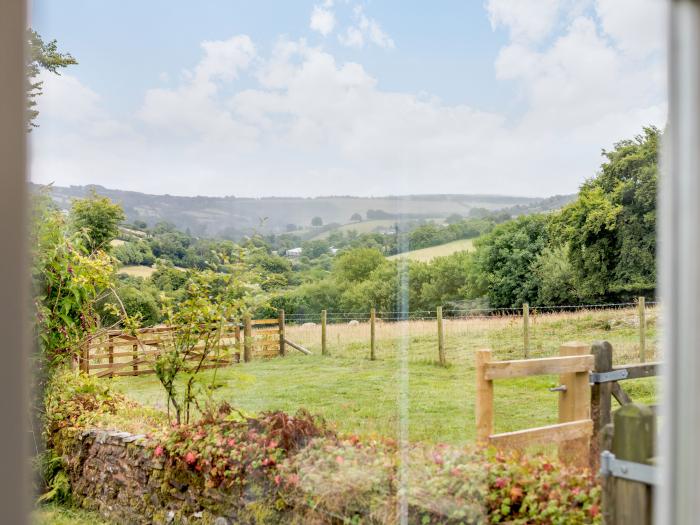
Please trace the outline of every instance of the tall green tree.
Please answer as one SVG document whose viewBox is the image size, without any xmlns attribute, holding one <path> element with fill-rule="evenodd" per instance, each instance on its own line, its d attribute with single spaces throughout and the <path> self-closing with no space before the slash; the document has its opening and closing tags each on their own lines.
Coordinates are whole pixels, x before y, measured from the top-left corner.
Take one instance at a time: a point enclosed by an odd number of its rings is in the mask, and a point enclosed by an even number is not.
<svg viewBox="0 0 700 525">
<path fill-rule="evenodd" d="M 27 32 L 28 51 L 26 68 L 28 80 L 27 85 L 27 113 L 28 131 L 37 126 L 35 122 L 39 112 L 36 108 L 38 96 L 42 94 L 43 82 L 36 80 L 42 69 L 55 74 L 60 74 L 59 70 L 78 63 L 76 59 L 69 53 L 61 53 L 58 49 L 58 44 L 56 40 L 45 42 L 37 32 L 30 28 Z"/>
<path fill-rule="evenodd" d="M 93 191 L 88 198 L 73 200 L 70 215 L 71 224 L 74 230 L 83 233 L 85 237 L 85 245 L 89 253 L 99 250 L 109 251 L 109 244 L 119 233 L 118 225 L 125 220 L 125 216 L 121 206 L 112 202 L 109 198 L 100 196 Z"/>
<path fill-rule="evenodd" d="M 491 306 L 497 308 L 521 306 L 525 302 L 536 303 L 539 291 L 539 282 L 531 268 L 549 242 L 548 215 L 532 215 L 522 217 L 496 226 L 491 233 L 476 241 L 476 250 L 473 256 L 469 289 L 469 295 L 474 298 L 486 296 Z"/>
<path fill-rule="evenodd" d="M 581 187 L 578 200 L 564 208 L 554 225 L 560 241 L 569 246 L 569 258 L 575 274 L 577 292 L 582 300 L 591 301 L 626 299 L 642 294 L 653 295 L 655 288 L 656 264 L 656 202 L 658 167 L 658 149 L 661 133 L 656 127 L 648 127 L 633 139 L 618 142 L 611 151 L 602 151 L 606 160 L 597 176 L 585 182 Z"/>
</svg>

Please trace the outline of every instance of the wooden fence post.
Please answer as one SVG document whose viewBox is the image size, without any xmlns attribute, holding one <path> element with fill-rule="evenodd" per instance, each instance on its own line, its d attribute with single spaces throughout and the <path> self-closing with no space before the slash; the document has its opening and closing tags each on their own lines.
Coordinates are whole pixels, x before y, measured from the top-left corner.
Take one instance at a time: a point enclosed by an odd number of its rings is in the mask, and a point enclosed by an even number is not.
<svg viewBox="0 0 700 525">
<path fill-rule="evenodd" d="M 237 323 L 234 330 L 235 338 L 235 346 L 237 357 L 235 362 L 240 362 L 242 353 L 241 336 L 241 326 Z"/>
<path fill-rule="evenodd" d="M 252 357 L 252 322 L 250 316 L 246 315 L 244 318 L 244 336 L 243 340 L 244 352 L 243 351 L 244 362 L 249 362 Z"/>
<path fill-rule="evenodd" d="M 280 356 L 285 356 L 286 349 L 285 344 L 285 313 L 284 309 L 280 309 L 278 318 L 279 336 L 279 352 Z"/>
<path fill-rule="evenodd" d="M 524 352 L 524 356 L 526 359 L 529 358 L 530 341 L 529 322 L 529 303 L 523 303 L 523 332 Z"/>
<path fill-rule="evenodd" d="M 616 411 L 614 418 L 614 432 L 612 442 L 612 451 L 617 459 L 646 464 L 655 456 L 655 437 L 656 433 L 655 416 L 652 410 L 647 406 L 632 403 L 622 407 Z M 653 512 L 652 505 L 652 488 L 644 483 L 618 478 L 610 479 L 614 484 L 614 500 L 611 506 L 614 517 L 612 523 L 616 525 L 651 525 Z"/>
<path fill-rule="evenodd" d="M 322 355 L 328 355 L 327 344 L 327 310 L 323 309 L 321 313 L 321 351 Z"/>
<path fill-rule="evenodd" d="M 639 352 L 640 362 L 644 363 L 646 359 L 646 332 L 645 309 L 645 297 L 641 295 L 638 299 L 639 330 L 639 341 L 640 345 Z"/>
<path fill-rule="evenodd" d="M 566 388 L 559 392 L 559 423 L 588 419 L 591 417 L 591 397 L 589 389 L 589 372 L 562 373 L 559 378 L 560 385 Z M 590 451 L 590 436 L 562 442 L 559 447 L 559 457 L 562 462 L 587 466 L 589 462 L 588 455 Z M 568 342 L 560 346 L 560 357 L 587 355 L 590 351 L 587 345 L 578 342 Z"/>
<path fill-rule="evenodd" d="M 595 472 L 599 469 L 601 447 L 603 437 L 602 432 L 611 421 L 612 399 L 612 382 L 594 383 L 591 388 L 591 418 L 593 421 L 593 433 L 590 448 L 590 466 L 592 471 Z M 592 343 L 591 352 L 594 356 L 594 367 L 593 371 L 599 373 L 612 371 L 613 367 L 613 350 L 611 344 L 606 341 L 599 341 Z"/>
<path fill-rule="evenodd" d="M 493 381 L 485 379 L 485 365 L 492 360 L 492 354 L 491 350 L 485 349 L 476 350 L 475 357 L 476 389 L 476 433 L 477 443 L 483 445 L 488 444 L 489 436 L 493 434 L 494 417 L 493 414 Z"/>
<path fill-rule="evenodd" d="M 132 361 L 133 359 L 132 372 L 135 377 L 136 376 L 138 375 L 138 362 L 137 364 L 138 356 L 138 346 L 139 345 L 136 344 L 132 345 Z"/>
<path fill-rule="evenodd" d="M 79 368 L 88 375 L 90 368 L 89 362 L 90 358 L 90 346 L 89 342 L 86 342 L 82 350 L 82 362 Z"/>
<path fill-rule="evenodd" d="M 438 337 L 438 344 L 439 364 L 443 367 L 447 365 L 446 360 L 444 342 L 443 322 L 442 311 L 442 306 L 438 306 L 436 310 L 437 325 Z"/>
<path fill-rule="evenodd" d="M 376 360 L 376 346 L 375 348 L 376 340 L 376 329 L 375 325 L 376 319 L 376 312 L 374 307 L 372 307 L 370 313 L 370 360 Z"/>
<path fill-rule="evenodd" d="M 109 344 L 108 349 L 109 356 L 108 357 L 108 362 L 110 365 L 110 369 L 114 362 L 114 348 L 113 337 L 112 335 L 108 335 L 108 340 Z M 109 377 L 112 378 L 114 377 L 114 373 L 110 373 Z"/>
</svg>

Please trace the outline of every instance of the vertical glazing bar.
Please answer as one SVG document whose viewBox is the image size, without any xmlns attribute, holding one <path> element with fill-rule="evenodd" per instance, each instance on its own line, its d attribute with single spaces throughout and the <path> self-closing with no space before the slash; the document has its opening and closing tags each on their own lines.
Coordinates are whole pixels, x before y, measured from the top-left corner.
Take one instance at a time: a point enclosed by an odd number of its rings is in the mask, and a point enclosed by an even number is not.
<svg viewBox="0 0 700 525">
<path fill-rule="evenodd" d="M 0 295 L 3 299 L 0 314 L 0 329 L 3 336 L 3 365 L 0 371 L 0 397 L 3 401 L 0 413 L 3 426 L 2 445 L 5 452 L 0 483 L 0 505 L 3 523 L 22 524 L 27 523 L 30 497 L 28 443 L 41 443 L 41 422 L 29 410 L 27 385 L 40 383 L 28 380 L 29 373 L 28 316 L 29 267 L 26 249 L 26 136 L 25 63 L 24 52 L 27 25 L 25 0 L 1 0 L 0 5 L 0 111 L 0 243 L 3 249 L 3 260 L 0 275 Z M 27 434 L 30 418 L 35 439 Z M 42 392 L 34 392 L 35 399 L 39 400 Z M 40 452 L 32 446 L 32 453 Z"/>
<path fill-rule="evenodd" d="M 700 354 L 697 350 L 700 345 L 700 311 L 697 299 L 700 295 L 700 236 L 697 229 L 700 224 L 700 82 L 700 0 L 673 0 L 671 4 L 669 70 L 669 124 L 665 135 L 662 161 L 659 252 L 661 256 L 659 281 L 662 307 L 662 359 L 665 363 L 662 408 L 661 483 L 657 492 L 656 523 L 695 523 L 697 519 L 697 502 L 700 498 L 700 448 L 696 445 L 700 431 Z"/>
</svg>

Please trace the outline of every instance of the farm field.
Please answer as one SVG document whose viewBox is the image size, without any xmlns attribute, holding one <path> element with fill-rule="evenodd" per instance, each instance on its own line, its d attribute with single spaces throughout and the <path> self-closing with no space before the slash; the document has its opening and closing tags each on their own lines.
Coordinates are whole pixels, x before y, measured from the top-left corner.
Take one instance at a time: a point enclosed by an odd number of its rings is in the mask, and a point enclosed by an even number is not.
<svg viewBox="0 0 700 525">
<path fill-rule="evenodd" d="M 124 274 L 134 277 L 138 277 L 147 278 L 151 276 L 156 270 L 156 268 L 152 266 L 138 265 L 126 265 L 118 268 L 117 273 Z M 175 266 L 173 267 L 180 270 L 186 271 L 186 269 Z"/>
<path fill-rule="evenodd" d="M 313 237 L 312 240 L 317 240 L 326 239 L 332 232 L 342 232 L 355 231 L 359 233 L 368 233 L 372 232 L 378 228 L 390 228 L 394 226 L 397 221 L 393 219 L 388 219 L 386 220 L 368 220 L 349 223 L 338 227 L 331 230 L 325 231 Z"/>
<path fill-rule="evenodd" d="M 277 409 L 294 412 L 301 407 L 324 417 L 340 431 L 368 436 L 396 437 L 399 412 L 398 400 L 402 391 L 407 393 L 410 440 L 466 444 L 474 440 L 475 381 L 473 357 L 475 349 L 491 347 L 497 360 L 522 358 L 522 320 L 518 317 L 476 318 L 445 321 L 446 349 L 449 366 L 438 367 L 435 321 L 413 321 L 398 323 L 377 323 L 377 361 L 369 361 L 369 327 L 365 322 L 358 325 L 336 324 L 328 326 L 329 356 L 320 356 L 320 326 L 287 326 L 287 338 L 311 350 L 313 355 L 305 356 L 290 348 L 287 357 L 256 361 L 217 370 L 214 397 L 249 412 Z M 634 309 L 536 315 L 531 316 L 531 357 L 555 356 L 562 342 L 576 340 L 588 343 L 603 339 L 612 342 L 616 363 L 638 363 L 638 329 Z M 554 375 L 495 382 L 496 432 L 504 432 L 555 423 L 557 418 L 557 394 L 547 390 L 558 383 Z M 164 395 L 156 377 L 145 376 L 110 379 L 115 387 L 141 403 L 165 409 Z M 623 385 L 635 402 L 654 403 L 656 389 L 655 379 L 627 381 Z M 656 310 L 648 309 L 647 355 L 648 361 L 655 360 Z M 213 378 L 213 371 L 204 374 L 205 381 Z"/>
<path fill-rule="evenodd" d="M 147 278 L 151 276 L 156 270 L 154 267 L 141 265 L 129 265 L 121 267 L 116 272 L 120 274 L 125 274 L 134 277 L 138 277 Z"/>
<path fill-rule="evenodd" d="M 446 256 L 462 251 L 472 251 L 474 239 L 463 239 L 431 247 L 410 251 L 405 255 L 411 260 L 422 262 L 428 262 L 437 257 Z M 394 255 L 387 258 L 391 259 L 396 259 L 402 256 L 399 255 Z"/>
</svg>

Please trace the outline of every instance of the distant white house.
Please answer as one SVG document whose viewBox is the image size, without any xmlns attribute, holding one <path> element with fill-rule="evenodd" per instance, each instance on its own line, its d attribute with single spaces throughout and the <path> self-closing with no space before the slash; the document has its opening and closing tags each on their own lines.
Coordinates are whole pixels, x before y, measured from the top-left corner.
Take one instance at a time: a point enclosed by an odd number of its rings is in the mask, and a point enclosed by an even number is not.
<svg viewBox="0 0 700 525">
<path fill-rule="evenodd" d="M 332 246 L 329 248 L 329 252 L 332 254 L 330 255 L 336 255 L 338 253 L 339 249 Z"/>
<path fill-rule="evenodd" d="M 304 250 L 300 247 L 295 247 L 297 248 L 290 249 L 285 252 L 286 257 L 295 258 L 297 258 L 301 256 Z"/>
</svg>

